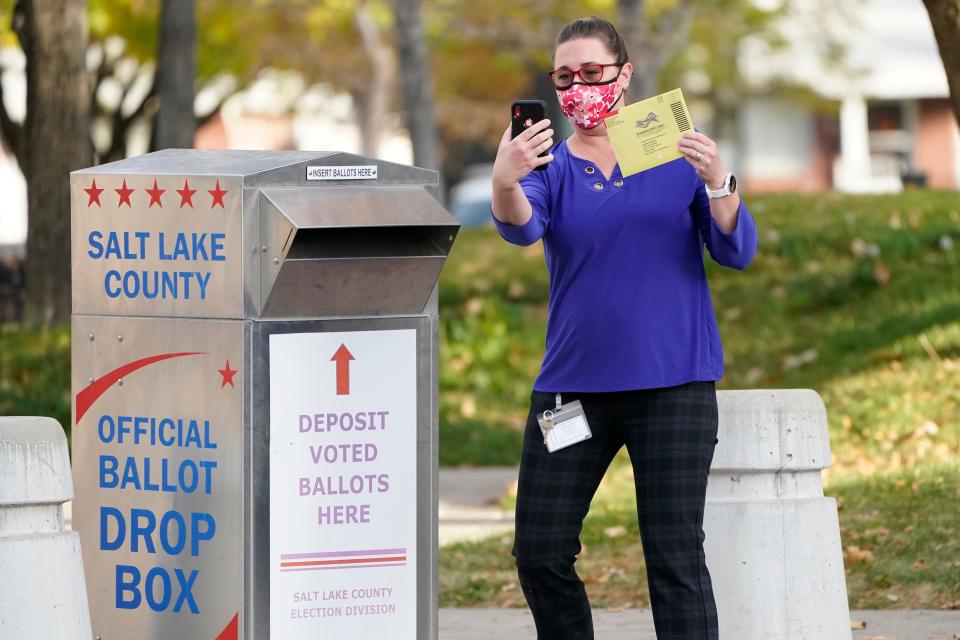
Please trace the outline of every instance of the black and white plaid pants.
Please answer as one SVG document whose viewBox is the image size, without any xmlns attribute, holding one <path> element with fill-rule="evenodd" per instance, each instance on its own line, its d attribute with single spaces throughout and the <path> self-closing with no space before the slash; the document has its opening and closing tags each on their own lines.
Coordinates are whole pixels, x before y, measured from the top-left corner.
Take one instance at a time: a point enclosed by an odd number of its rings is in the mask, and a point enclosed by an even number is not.
<svg viewBox="0 0 960 640">
<path fill-rule="evenodd" d="M 524 438 L 517 496 L 514 550 L 520 584 L 534 618 L 539 640 L 593 640 L 592 613 L 584 586 L 574 568 L 582 525 L 596 490 L 615 454 L 626 444 L 634 472 L 639 526 L 654 620 L 658 640 L 718 640 L 717 614 L 710 576 L 704 560 L 702 525 L 707 478 L 717 442 L 718 412 L 714 381 L 695 381 L 673 387 L 602 393 L 563 392 L 563 404 L 580 399 L 593 434 L 591 439 L 551 453 L 547 452 L 535 415 L 555 406 L 555 394 L 533 390 Z"/>
</svg>

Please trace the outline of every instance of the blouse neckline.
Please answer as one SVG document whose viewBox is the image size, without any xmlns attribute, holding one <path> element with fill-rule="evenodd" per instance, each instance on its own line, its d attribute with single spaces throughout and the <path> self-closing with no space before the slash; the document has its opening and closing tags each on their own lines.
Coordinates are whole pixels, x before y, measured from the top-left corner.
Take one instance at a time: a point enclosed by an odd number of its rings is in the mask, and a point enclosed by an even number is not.
<svg viewBox="0 0 960 640">
<path fill-rule="evenodd" d="M 568 155 L 573 159 L 585 166 L 589 166 L 594 168 L 594 174 L 586 174 L 589 179 L 602 179 L 606 182 L 609 183 L 617 179 L 623 179 L 620 169 L 619 162 L 616 162 L 609 177 L 604 176 L 597 163 L 577 155 L 570 149 L 568 142 L 569 138 L 565 138 L 562 142 Z"/>
</svg>

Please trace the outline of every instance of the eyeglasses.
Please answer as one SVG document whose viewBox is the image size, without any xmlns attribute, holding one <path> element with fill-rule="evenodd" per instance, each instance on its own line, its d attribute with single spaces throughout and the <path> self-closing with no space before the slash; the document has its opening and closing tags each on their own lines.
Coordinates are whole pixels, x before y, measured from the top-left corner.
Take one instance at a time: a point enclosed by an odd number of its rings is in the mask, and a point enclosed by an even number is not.
<svg viewBox="0 0 960 640">
<path fill-rule="evenodd" d="M 591 85 L 600 84 L 602 78 L 607 67 L 621 67 L 627 62 L 617 62 L 619 63 L 599 64 L 587 64 L 576 70 L 572 70 L 566 67 L 555 69 L 548 73 L 556 89 L 561 90 L 567 89 L 574 84 L 574 79 L 577 75 L 581 78 L 582 84 Z"/>
</svg>

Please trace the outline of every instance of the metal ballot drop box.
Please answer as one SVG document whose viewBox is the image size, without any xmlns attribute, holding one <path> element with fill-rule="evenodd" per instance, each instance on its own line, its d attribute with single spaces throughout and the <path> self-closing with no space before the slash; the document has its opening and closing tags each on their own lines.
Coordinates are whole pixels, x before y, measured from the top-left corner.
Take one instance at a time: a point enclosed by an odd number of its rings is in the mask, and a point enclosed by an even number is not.
<svg viewBox="0 0 960 640">
<path fill-rule="evenodd" d="M 438 278 L 459 226 L 438 201 L 438 173 L 344 153 L 284 151 L 165 150 L 72 173 L 72 371 L 75 498 L 74 527 L 80 532 L 95 637 L 101 640 L 165 640 L 437 638 L 438 406 Z"/>
</svg>

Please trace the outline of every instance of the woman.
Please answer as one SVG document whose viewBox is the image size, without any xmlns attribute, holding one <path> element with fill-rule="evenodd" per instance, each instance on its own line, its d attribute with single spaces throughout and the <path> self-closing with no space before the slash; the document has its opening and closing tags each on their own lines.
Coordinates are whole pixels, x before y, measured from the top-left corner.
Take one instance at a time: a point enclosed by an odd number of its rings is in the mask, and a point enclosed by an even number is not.
<svg viewBox="0 0 960 640">
<path fill-rule="evenodd" d="M 756 252 L 757 230 L 712 139 L 700 132 L 687 132 L 678 145 L 683 157 L 626 178 L 622 177 L 602 119 L 612 110 L 623 106 L 632 71 L 623 41 L 611 23 L 591 17 L 566 25 L 557 38 L 552 76 L 563 111 L 574 126 L 574 134 L 554 146 L 548 120 L 541 121 L 513 140 L 505 130 L 494 165 L 492 214 L 500 235 L 513 244 L 528 245 L 542 238 L 550 279 L 546 350 L 540 374 L 534 382 L 520 465 L 514 547 L 519 579 L 542 640 L 593 639 L 591 611 L 583 585 L 574 569 L 582 523 L 597 487 L 616 452 L 625 444 L 634 469 L 638 517 L 658 640 L 717 640 L 717 616 L 709 572 L 704 562 L 702 525 L 707 477 L 717 441 L 718 418 L 715 383 L 723 374 L 723 356 L 703 262 L 704 244 L 716 263 L 742 271 Z M 536 416 L 555 408 L 558 393 L 564 406 L 580 399 L 592 437 L 549 453 Z M 544 171 L 531 171 L 538 164 L 548 164 Z"/>
</svg>

